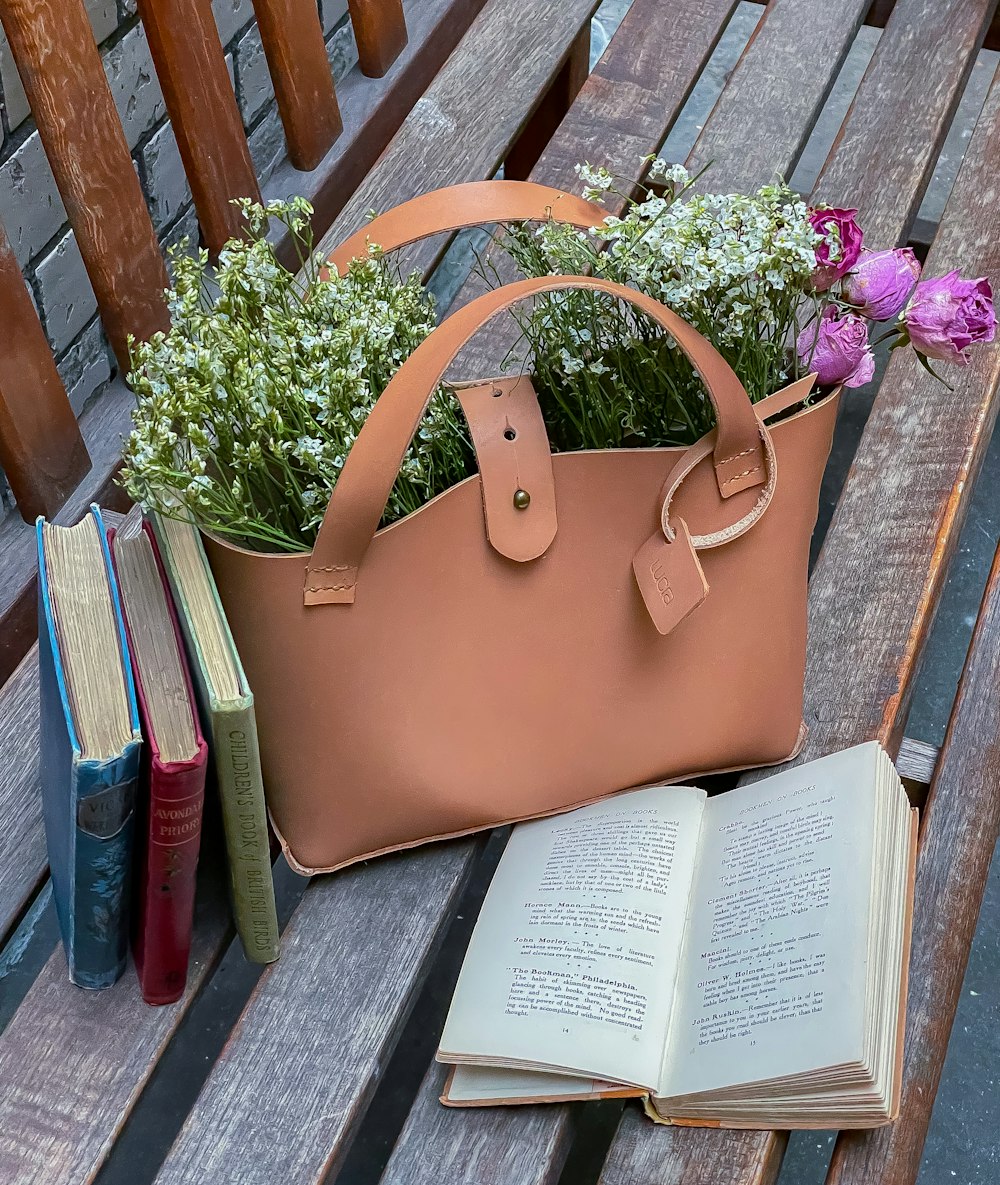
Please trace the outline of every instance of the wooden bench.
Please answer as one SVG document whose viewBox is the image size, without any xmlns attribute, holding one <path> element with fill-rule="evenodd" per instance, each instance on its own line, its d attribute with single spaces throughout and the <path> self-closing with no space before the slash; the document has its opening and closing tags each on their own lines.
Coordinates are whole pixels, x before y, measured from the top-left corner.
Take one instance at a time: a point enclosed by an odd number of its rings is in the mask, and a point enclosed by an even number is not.
<svg viewBox="0 0 1000 1185">
<path fill-rule="evenodd" d="M 593 1105 L 453 1112 L 436 1103 L 443 1074 L 430 1058 L 477 900 L 466 891 L 496 859 L 502 837 L 450 842 L 303 884 L 275 866 L 284 922 L 282 959 L 259 975 L 234 949 L 222 897 L 209 878 L 200 897 L 189 989 L 176 1006 L 146 1009 L 132 977 L 97 995 L 70 987 L 52 923 L 39 804 L 31 530 L 13 512 L 0 522 L 0 642 L 6 684 L 0 692 L 0 942 L 0 1088 L 0 1182 L 54 1185 L 127 1178 L 130 1163 L 155 1164 L 142 1178 L 164 1185 L 274 1182 L 307 1185 L 378 1177 L 383 1184 L 549 1185 L 599 1177 L 603 1185 L 761 1185 L 776 1179 L 787 1135 L 653 1128 L 633 1106 Z M 898 758 L 918 799 L 931 781 L 922 822 L 902 1118 L 891 1128 L 839 1137 L 828 1179 L 837 1185 L 914 1182 L 998 827 L 1000 772 L 1000 561 L 992 571 L 942 753 L 902 742 L 916 671 L 997 413 L 1000 351 L 990 348 L 959 374 L 951 395 L 903 355 L 890 360 L 811 580 L 806 758 L 877 736 Z M 587 28 L 596 0 L 425 0 L 408 8 L 410 42 L 381 80 L 351 76 L 338 92 L 345 130 L 316 168 L 293 178 L 314 199 L 330 245 L 377 209 L 436 186 L 508 173 L 571 188 L 575 162 L 591 158 L 626 176 L 665 140 L 736 6 L 736 0 L 634 1 L 602 59 L 586 78 Z M 811 197 L 857 206 L 870 243 L 905 243 L 976 54 L 995 16 L 996 0 L 899 0 L 873 9 L 885 29 Z M 866 0 L 772 0 L 699 135 L 688 164 L 712 163 L 712 189 L 746 189 L 793 170 L 870 3 Z M 80 447 L 53 385 L 25 387 L 26 366 L 45 377 L 44 343 L 29 333 L 0 353 L 0 430 L 5 468 L 20 463 L 33 496 L 65 502 L 56 517 L 72 520 L 91 497 L 108 498 L 129 396 L 120 384 L 81 423 L 92 467 L 79 482 Z M 1000 76 L 988 94 L 929 253 L 930 268 L 1000 276 Z M 121 257 L 113 210 L 87 170 L 113 167 L 88 158 L 72 116 L 73 96 L 39 83 L 31 104 L 56 127 L 47 151 L 67 154 L 65 185 L 81 184 L 96 203 L 78 211 Z M 75 7 L 66 0 L 5 0 L 0 16 L 23 15 Z M 127 324 L 133 296 L 110 285 L 105 324 Z M 273 37 L 291 39 L 293 0 L 257 5 L 275 15 Z M 442 244 L 424 244 L 413 259 L 429 275 L 441 257 Z M 298 118 L 300 163 L 310 163 L 308 108 Z M 0 313 L 16 289 L 16 269 L 0 270 Z M 178 57 L 179 86 L 197 86 Z M 217 144 L 240 131 L 219 123 Z"/>
</svg>

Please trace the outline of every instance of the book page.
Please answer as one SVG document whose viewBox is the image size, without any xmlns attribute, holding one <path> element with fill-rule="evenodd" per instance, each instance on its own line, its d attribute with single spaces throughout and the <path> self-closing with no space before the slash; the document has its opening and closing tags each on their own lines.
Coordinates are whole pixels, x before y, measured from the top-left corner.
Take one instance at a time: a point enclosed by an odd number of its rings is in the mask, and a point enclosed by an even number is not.
<svg viewBox="0 0 1000 1185">
<path fill-rule="evenodd" d="M 707 801 L 686 942 L 659 1095 L 678 1096 L 793 1075 L 863 1058 L 865 966 L 872 889 L 877 745 L 853 748 Z"/>
<path fill-rule="evenodd" d="M 705 796 L 704 791 L 683 787 L 659 787 L 635 791 L 562 815 L 518 825 L 499 864 L 472 939 L 441 1040 L 440 1059 L 540 1067 L 652 1087 L 657 1083 L 671 1007 Z"/>
</svg>

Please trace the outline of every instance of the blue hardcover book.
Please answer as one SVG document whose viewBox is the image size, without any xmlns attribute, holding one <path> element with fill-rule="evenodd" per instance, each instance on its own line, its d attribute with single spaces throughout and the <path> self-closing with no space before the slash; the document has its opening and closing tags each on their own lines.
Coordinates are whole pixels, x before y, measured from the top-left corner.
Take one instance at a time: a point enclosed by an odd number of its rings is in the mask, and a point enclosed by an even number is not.
<svg viewBox="0 0 1000 1185">
<path fill-rule="evenodd" d="M 124 971 L 128 945 L 128 904 L 132 867 L 133 820 L 141 743 L 139 719 L 116 581 L 111 565 L 105 528 L 98 507 L 73 528 L 57 527 L 39 518 L 36 525 L 39 566 L 39 634 L 41 774 L 44 821 L 55 903 L 72 983 L 87 988 L 109 987 Z"/>
</svg>

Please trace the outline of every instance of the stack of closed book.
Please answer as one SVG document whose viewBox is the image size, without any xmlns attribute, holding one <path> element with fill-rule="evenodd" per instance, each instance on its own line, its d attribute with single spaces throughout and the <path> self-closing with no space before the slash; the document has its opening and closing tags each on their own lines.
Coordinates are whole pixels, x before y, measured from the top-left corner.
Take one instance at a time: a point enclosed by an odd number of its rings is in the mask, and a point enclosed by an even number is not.
<svg viewBox="0 0 1000 1185">
<path fill-rule="evenodd" d="M 216 783 L 222 805 L 234 919 L 247 958 L 270 963 L 278 956 L 278 934 L 253 703 L 195 527 L 179 522 L 144 522 L 139 510 L 105 520 L 96 505 L 77 526 L 66 528 L 38 519 L 41 772 L 44 818 L 55 902 L 71 980 L 84 988 L 103 988 L 115 982 L 125 969 L 130 938 L 142 996 L 150 1004 L 168 1004 L 183 995 L 189 962 L 206 780 Z"/>
</svg>

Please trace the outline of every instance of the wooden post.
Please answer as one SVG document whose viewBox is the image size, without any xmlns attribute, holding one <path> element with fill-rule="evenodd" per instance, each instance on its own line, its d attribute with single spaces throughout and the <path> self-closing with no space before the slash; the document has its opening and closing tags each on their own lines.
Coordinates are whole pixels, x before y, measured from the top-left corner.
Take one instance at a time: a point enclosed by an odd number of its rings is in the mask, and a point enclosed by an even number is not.
<svg viewBox="0 0 1000 1185">
<path fill-rule="evenodd" d="M 339 135 L 343 127 L 315 0 L 252 0 L 283 126 L 290 160 L 295 168 L 308 171 L 316 167 Z"/>
<path fill-rule="evenodd" d="M 169 323 L 162 293 L 167 284 L 166 270 L 82 0 L 0 0 L 0 16 L 34 117 L 94 289 L 106 331 L 123 371 L 128 367 L 127 335 L 146 338 Z"/>
<path fill-rule="evenodd" d="M 206 246 L 215 255 L 227 240 L 243 232 L 245 223 L 230 199 L 244 197 L 261 200 L 241 117 L 227 70 L 224 53 L 209 4 L 200 0 L 138 0 L 138 7 L 189 182 Z"/>
<path fill-rule="evenodd" d="M 554 133 L 576 98 L 589 74 L 591 38 L 590 22 L 584 27 L 542 101 L 530 118 L 505 158 L 504 175 L 508 180 L 526 180 Z"/>
<path fill-rule="evenodd" d="M 368 77 L 381 77 L 386 74 L 407 43 L 407 31 L 401 0 L 348 0 L 348 5 L 358 47 L 360 70 Z"/>
<path fill-rule="evenodd" d="M 73 490 L 92 464 L 48 344 L 4 230 L 0 226 L 0 323 L 3 327 L 3 345 L 0 349 L 0 465 L 7 477 L 22 517 L 29 522 L 39 515 L 52 516 Z"/>
</svg>

